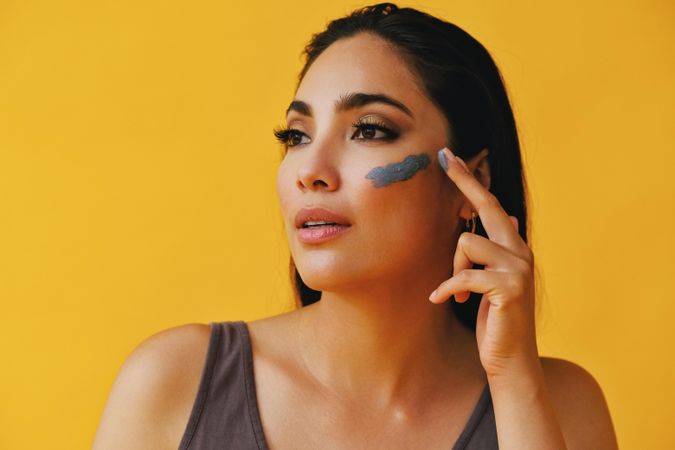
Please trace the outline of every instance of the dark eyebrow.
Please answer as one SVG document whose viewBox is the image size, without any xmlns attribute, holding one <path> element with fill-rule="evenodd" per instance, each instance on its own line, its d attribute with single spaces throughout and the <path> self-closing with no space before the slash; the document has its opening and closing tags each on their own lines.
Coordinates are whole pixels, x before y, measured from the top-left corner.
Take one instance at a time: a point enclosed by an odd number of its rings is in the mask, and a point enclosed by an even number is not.
<svg viewBox="0 0 675 450">
<path fill-rule="evenodd" d="M 339 99 L 335 102 L 335 108 L 336 112 L 340 112 L 361 107 L 373 103 L 383 103 L 397 108 L 412 118 L 414 117 L 412 111 L 403 103 L 384 94 L 355 92 L 345 95 L 341 95 Z M 305 102 L 298 100 L 293 100 L 290 104 L 286 111 L 286 116 L 292 110 L 296 111 L 301 114 L 312 117 L 311 107 Z"/>
</svg>

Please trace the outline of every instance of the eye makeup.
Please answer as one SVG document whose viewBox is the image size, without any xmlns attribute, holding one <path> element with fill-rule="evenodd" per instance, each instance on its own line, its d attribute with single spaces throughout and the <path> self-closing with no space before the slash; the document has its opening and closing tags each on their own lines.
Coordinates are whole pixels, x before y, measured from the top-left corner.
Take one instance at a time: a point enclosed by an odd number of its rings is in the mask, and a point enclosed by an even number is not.
<svg viewBox="0 0 675 450">
<path fill-rule="evenodd" d="M 351 139 L 365 141 L 381 141 L 390 142 L 394 141 L 400 136 L 400 132 L 388 125 L 384 121 L 372 116 L 366 116 L 353 123 L 352 126 L 356 130 Z M 287 148 L 302 144 L 302 136 L 308 137 L 305 132 L 289 127 L 278 127 L 273 130 L 276 139 Z M 378 131 L 385 135 L 381 137 L 375 137 Z M 364 138 L 355 138 L 359 133 Z"/>
<path fill-rule="evenodd" d="M 394 141 L 400 136 L 400 132 L 395 128 L 397 127 L 390 126 L 383 120 L 373 115 L 369 115 L 361 118 L 356 122 L 351 125 L 359 131 L 360 131 L 362 135 L 368 135 L 372 132 L 380 131 L 386 135 L 380 139 L 372 138 L 375 140 Z M 366 140 L 370 140 L 367 137 Z"/>
<path fill-rule="evenodd" d="M 306 136 L 306 134 L 299 130 L 288 127 L 287 128 L 279 127 L 275 129 L 274 128 L 273 133 L 277 140 L 287 148 L 292 147 L 301 143 L 297 141 L 302 139 L 302 136 Z"/>
<path fill-rule="evenodd" d="M 389 164 L 385 166 L 378 166 L 369 171 L 365 178 L 373 180 L 373 186 L 377 188 L 387 186 L 395 182 L 404 181 L 413 177 L 417 172 L 426 168 L 431 162 L 429 157 L 425 152 L 417 155 L 409 155 L 401 162 Z"/>
</svg>

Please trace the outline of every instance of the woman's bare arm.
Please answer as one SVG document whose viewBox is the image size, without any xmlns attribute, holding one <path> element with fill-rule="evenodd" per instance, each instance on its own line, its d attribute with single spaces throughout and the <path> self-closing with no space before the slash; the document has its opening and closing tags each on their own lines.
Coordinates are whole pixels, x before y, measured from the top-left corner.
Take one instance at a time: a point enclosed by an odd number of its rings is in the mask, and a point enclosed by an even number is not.
<svg viewBox="0 0 675 450">
<path fill-rule="evenodd" d="M 91 450 L 151 450 L 176 449 L 184 432 L 196 395 L 208 345 L 209 326 L 202 324 L 187 324 L 162 331 L 146 339 L 125 360 L 115 380 L 103 411 Z"/>
<path fill-rule="evenodd" d="M 490 387 L 493 400 L 500 449 L 554 449 L 580 450 L 584 449 L 605 450 L 616 450 L 618 446 L 608 407 L 600 386 L 589 372 L 572 362 L 556 358 L 541 358 L 541 367 L 525 369 L 520 373 L 513 373 L 510 378 L 503 377 L 490 380 Z M 551 438 L 562 433 L 564 444 L 558 439 Z"/>
</svg>

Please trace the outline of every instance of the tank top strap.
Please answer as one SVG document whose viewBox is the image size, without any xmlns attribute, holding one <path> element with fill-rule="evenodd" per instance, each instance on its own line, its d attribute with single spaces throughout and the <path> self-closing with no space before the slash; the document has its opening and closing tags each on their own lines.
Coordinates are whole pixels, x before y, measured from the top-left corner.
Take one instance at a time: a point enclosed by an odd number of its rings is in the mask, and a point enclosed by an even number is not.
<svg viewBox="0 0 675 450">
<path fill-rule="evenodd" d="M 245 450 L 268 450 L 264 443 L 260 421 L 255 420 L 258 416 L 254 382 L 252 374 L 252 356 L 246 325 L 243 321 L 227 321 L 223 322 L 210 322 L 210 335 L 206 357 L 196 398 L 178 450 L 213 450 L 225 448 L 233 448 Z"/>
<path fill-rule="evenodd" d="M 465 427 L 457 440 L 451 450 L 487 450 L 498 449 L 498 442 L 496 430 L 496 425 L 491 395 L 488 382 L 486 383 L 479 399 Z"/>
</svg>

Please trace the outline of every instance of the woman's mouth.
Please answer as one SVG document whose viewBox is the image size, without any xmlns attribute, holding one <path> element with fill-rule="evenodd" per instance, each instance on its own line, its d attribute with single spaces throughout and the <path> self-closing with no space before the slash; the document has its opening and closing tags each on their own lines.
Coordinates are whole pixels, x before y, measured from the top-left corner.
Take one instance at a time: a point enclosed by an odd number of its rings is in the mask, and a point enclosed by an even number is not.
<svg viewBox="0 0 675 450">
<path fill-rule="evenodd" d="M 298 229 L 298 237 L 301 242 L 311 244 L 320 243 L 342 235 L 346 232 L 351 229 L 351 225 L 343 225 L 319 221 L 315 222 L 310 221 L 303 224 L 303 226 Z"/>
<path fill-rule="evenodd" d="M 351 224 L 349 219 L 341 214 L 332 211 L 325 207 L 318 206 L 312 207 L 305 207 L 299 210 L 295 216 L 294 224 L 298 232 L 298 239 L 302 242 L 308 244 L 317 244 L 337 237 L 342 235 L 351 229 Z"/>
</svg>

